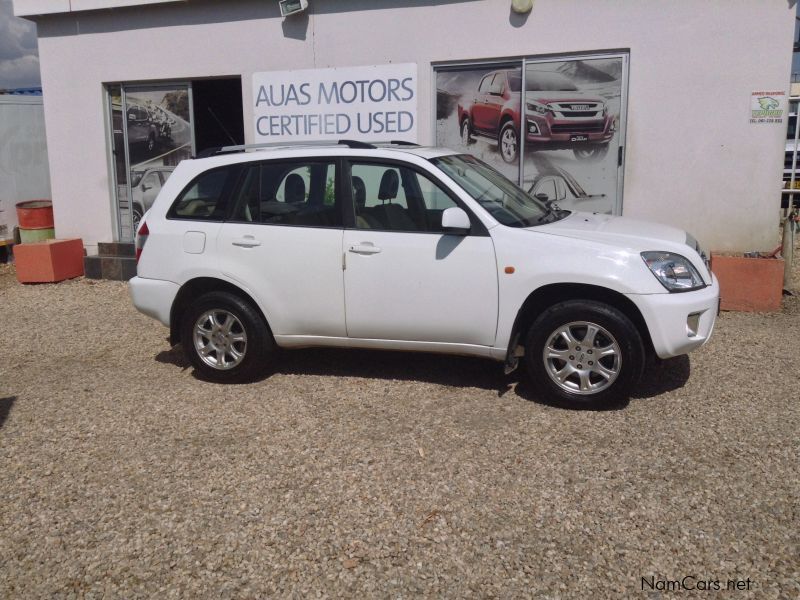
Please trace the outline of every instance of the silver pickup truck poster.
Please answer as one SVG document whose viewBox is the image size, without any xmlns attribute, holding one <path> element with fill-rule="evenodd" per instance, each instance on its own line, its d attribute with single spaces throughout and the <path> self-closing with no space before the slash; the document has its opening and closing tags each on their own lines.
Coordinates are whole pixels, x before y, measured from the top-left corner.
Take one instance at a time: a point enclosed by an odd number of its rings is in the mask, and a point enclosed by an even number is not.
<svg viewBox="0 0 800 600">
<path fill-rule="evenodd" d="M 524 71 L 522 61 L 500 64 L 437 69 L 436 136 L 437 144 L 473 154 L 515 181 L 521 181 L 526 190 L 543 201 L 571 210 L 612 214 L 620 211 L 619 186 L 620 125 L 623 90 L 623 56 L 555 61 L 526 61 Z"/>
<path fill-rule="evenodd" d="M 132 239 L 143 214 L 149 209 L 161 188 L 178 163 L 192 155 L 192 131 L 188 87 L 183 84 L 161 88 L 147 87 L 126 87 L 123 105 L 122 95 L 112 94 L 111 103 L 114 137 L 114 153 L 116 165 L 117 194 L 122 226 L 121 239 Z"/>
</svg>

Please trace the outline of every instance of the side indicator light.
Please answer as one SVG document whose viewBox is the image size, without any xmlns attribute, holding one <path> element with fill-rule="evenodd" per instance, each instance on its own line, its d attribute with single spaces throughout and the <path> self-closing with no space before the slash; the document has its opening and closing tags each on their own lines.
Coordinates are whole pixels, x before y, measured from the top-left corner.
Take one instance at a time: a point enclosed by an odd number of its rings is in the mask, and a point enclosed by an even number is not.
<svg viewBox="0 0 800 600">
<path fill-rule="evenodd" d="M 504 270 L 506 274 L 512 274 L 515 272 L 515 268 L 512 266 L 506 266 Z"/>
</svg>

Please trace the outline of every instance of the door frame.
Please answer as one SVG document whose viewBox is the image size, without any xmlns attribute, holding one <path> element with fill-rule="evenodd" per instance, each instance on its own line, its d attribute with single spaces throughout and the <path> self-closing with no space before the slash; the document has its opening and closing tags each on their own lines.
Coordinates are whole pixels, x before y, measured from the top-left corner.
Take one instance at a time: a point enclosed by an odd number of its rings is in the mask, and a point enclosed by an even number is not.
<svg viewBox="0 0 800 600">
<path fill-rule="evenodd" d="M 194 114 L 192 84 L 192 80 L 171 80 L 151 82 L 108 82 L 103 85 L 105 100 L 104 104 L 105 110 L 106 133 L 108 162 L 110 175 L 109 180 L 110 186 L 112 214 L 112 232 L 114 241 L 132 243 L 135 239 L 135 233 L 132 226 L 133 214 L 133 198 L 130 173 L 131 168 L 127 121 L 127 95 L 129 91 L 140 92 L 145 92 L 183 88 L 187 88 L 189 113 L 191 152 L 192 156 L 196 154 L 196 143 L 194 127 Z M 118 195 L 118 187 L 115 158 L 113 153 L 114 145 L 113 110 L 111 89 L 119 86 L 122 115 L 121 125 L 124 150 L 124 162 L 127 175 L 125 184 L 128 198 L 128 220 L 124 223 Z M 132 232 L 131 239 L 123 239 L 123 232 L 126 227 Z"/>
</svg>

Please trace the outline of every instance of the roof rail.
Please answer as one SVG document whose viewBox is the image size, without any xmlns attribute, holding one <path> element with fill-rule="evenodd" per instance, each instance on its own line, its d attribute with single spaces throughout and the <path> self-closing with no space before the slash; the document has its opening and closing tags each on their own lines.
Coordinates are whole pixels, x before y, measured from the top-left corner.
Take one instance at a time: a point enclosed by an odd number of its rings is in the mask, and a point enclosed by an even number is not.
<svg viewBox="0 0 800 600">
<path fill-rule="evenodd" d="M 195 158 L 205 158 L 218 155 L 268 148 L 310 147 L 319 146 L 345 146 L 354 149 L 377 149 L 377 145 L 419 146 L 417 144 L 405 141 L 394 141 L 370 143 L 356 140 L 343 139 L 336 141 L 311 141 L 279 142 L 252 144 L 224 146 L 207 148 L 198 153 Z"/>
</svg>

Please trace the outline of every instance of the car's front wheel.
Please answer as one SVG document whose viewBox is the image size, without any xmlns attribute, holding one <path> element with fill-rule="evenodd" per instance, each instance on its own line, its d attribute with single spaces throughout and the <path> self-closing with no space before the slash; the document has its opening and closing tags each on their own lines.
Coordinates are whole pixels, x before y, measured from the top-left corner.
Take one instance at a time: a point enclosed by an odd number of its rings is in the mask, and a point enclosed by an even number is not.
<svg viewBox="0 0 800 600">
<path fill-rule="evenodd" d="M 237 295 L 227 292 L 210 292 L 199 297 L 184 313 L 181 323 L 181 339 L 185 354 L 198 373 L 206 379 L 223 383 L 249 381 L 257 376 L 274 353 L 275 347 L 274 340 L 264 319 L 252 305 Z"/>
<path fill-rule="evenodd" d="M 573 153 L 576 159 L 580 161 L 591 162 L 596 162 L 602 160 L 608 154 L 609 148 L 609 144 L 592 144 L 574 148 Z"/>
<path fill-rule="evenodd" d="M 543 312 L 535 321 L 528 332 L 525 348 L 525 363 L 534 386 L 545 401 L 572 407 L 589 408 L 600 407 L 626 399 L 641 376 L 645 357 L 642 339 L 636 327 L 625 314 L 607 304 L 586 300 L 570 300 L 555 304 Z"/>
<path fill-rule="evenodd" d="M 517 161 L 519 144 L 517 133 L 515 128 L 513 122 L 509 120 L 504 124 L 499 133 L 498 138 L 498 146 L 501 156 L 505 162 L 512 163 Z"/>
</svg>

